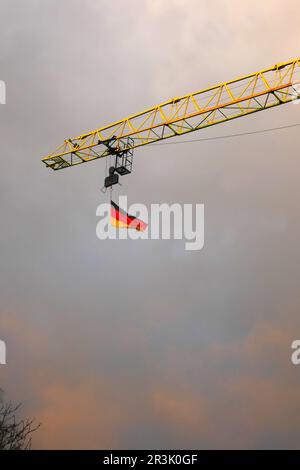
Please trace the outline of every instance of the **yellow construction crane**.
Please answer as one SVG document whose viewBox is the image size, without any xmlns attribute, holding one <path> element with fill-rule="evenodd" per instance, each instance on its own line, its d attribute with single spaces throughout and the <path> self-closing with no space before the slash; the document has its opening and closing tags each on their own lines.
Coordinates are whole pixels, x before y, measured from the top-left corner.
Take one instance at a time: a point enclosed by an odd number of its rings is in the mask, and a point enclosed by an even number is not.
<svg viewBox="0 0 300 470">
<path fill-rule="evenodd" d="M 114 167 L 110 167 L 110 173 L 106 180 L 105 187 L 118 183 L 118 175 L 131 173 L 133 149 L 159 141 L 178 136 L 260 111 L 284 104 L 300 98 L 300 91 L 297 86 L 300 80 L 300 58 L 288 62 L 277 64 L 270 68 L 183 96 L 174 98 L 154 107 L 111 124 L 73 138 L 68 139 L 56 150 L 42 159 L 46 166 L 54 170 L 58 170 L 113 155 L 115 159 Z"/>
</svg>

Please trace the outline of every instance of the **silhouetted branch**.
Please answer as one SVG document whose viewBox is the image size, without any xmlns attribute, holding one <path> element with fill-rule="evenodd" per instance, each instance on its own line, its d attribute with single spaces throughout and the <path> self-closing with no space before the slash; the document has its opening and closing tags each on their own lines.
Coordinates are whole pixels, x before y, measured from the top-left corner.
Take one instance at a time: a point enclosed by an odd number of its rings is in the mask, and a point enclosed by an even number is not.
<svg viewBox="0 0 300 470">
<path fill-rule="evenodd" d="M 17 420 L 17 414 L 22 404 L 14 405 L 10 402 L 6 403 L 0 401 L 0 450 L 26 450 L 31 448 L 31 443 L 32 435 L 40 426 L 40 424 L 36 424 L 34 419 L 30 420 L 29 419 L 23 420 Z"/>
</svg>

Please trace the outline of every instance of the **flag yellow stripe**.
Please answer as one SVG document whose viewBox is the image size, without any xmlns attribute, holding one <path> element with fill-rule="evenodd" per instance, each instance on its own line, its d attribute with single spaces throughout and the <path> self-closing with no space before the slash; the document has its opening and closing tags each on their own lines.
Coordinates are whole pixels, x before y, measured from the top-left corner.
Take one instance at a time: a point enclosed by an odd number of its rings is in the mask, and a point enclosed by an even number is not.
<svg viewBox="0 0 300 470">
<path fill-rule="evenodd" d="M 111 225 L 117 228 L 129 228 L 131 227 L 127 224 L 119 220 L 118 220 L 111 218 Z"/>
</svg>

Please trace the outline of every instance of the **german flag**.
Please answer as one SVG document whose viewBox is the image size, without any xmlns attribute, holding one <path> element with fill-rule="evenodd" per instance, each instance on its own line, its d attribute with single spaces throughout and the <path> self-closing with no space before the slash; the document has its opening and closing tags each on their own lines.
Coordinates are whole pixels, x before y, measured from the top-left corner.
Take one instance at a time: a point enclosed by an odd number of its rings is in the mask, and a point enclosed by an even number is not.
<svg viewBox="0 0 300 470">
<path fill-rule="evenodd" d="M 148 225 L 146 223 L 139 219 L 126 213 L 126 212 L 119 208 L 117 204 L 115 204 L 111 199 L 111 206 L 110 219 L 111 225 L 117 228 L 121 228 L 134 229 L 138 231 L 145 231 Z"/>
</svg>

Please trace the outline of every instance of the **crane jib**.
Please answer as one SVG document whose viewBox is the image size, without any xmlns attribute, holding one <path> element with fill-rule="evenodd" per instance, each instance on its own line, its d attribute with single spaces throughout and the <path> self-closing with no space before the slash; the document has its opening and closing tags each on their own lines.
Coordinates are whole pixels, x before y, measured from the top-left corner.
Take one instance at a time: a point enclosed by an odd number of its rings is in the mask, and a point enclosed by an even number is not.
<svg viewBox="0 0 300 470">
<path fill-rule="evenodd" d="M 67 140 L 56 150 L 41 159 L 46 166 L 54 170 L 58 170 L 95 160 L 103 157 L 114 156 L 114 180 L 116 180 L 116 171 L 119 175 L 131 173 L 133 149 L 156 142 L 192 132 L 287 103 L 300 98 L 300 93 L 298 85 L 300 81 L 300 58 L 292 61 L 276 65 L 270 68 L 183 96 L 175 98 L 149 109 L 98 129 Z"/>
</svg>

